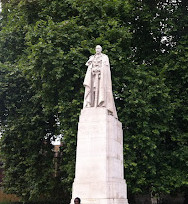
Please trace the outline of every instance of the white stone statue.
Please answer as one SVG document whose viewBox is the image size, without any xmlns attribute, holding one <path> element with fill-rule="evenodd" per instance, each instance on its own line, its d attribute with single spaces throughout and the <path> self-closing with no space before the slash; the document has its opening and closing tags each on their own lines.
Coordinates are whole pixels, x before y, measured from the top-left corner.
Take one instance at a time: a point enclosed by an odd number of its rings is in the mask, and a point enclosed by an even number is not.
<svg viewBox="0 0 188 204">
<path fill-rule="evenodd" d="M 90 57 L 88 61 L 86 62 L 86 66 L 88 66 L 84 81 L 85 90 L 84 101 L 84 108 L 95 107 L 106 107 L 111 115 L 112 115 L 116 118 L 117 118 L 117 114 L 114 102 L 114 100 L 112 92 L 112 87 L 111 76 L 109 60 L 108 56 L 102 53 L 102 48 L 99 44 L 96 47 L 96 54 L 91 56 Z"/>
<path fill-rule="evenodd" d="M 71 204 L 75 204 L 74 202 L 77 197 L 81 198 L 83 204 L 128 204 L 127 195 L 127 186 L 124 177 L 123 145 L 123 131 L 121 122 L 117 119 L 117 115 L 112 92 L 112 87 L 110 67 L 108 56 L 101 53 L 102 47 L 98 45 L 96 47 L 96 54 L 90 57 L 86 64 L 88 67 L 84 82 L 85 90 L 84 103 L 84 107 L 81 111 L 79 119 L 78 128 L 77 140 L 76 159 L 75 176 L 73 184 Z"/>
</svg>

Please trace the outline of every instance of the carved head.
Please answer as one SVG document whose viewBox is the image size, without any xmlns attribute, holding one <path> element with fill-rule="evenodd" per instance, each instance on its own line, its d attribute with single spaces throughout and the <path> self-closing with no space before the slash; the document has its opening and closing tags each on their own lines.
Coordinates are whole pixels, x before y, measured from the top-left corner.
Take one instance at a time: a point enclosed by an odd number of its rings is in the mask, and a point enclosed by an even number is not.
<svg viewBox="0 0 188 204">
<path fill-rule="evenodd" d="M 97 45 L 96 48 L 96 54 L 100 54 L 102 51 L 102 47 L 99 45 Z"/>
</svg>

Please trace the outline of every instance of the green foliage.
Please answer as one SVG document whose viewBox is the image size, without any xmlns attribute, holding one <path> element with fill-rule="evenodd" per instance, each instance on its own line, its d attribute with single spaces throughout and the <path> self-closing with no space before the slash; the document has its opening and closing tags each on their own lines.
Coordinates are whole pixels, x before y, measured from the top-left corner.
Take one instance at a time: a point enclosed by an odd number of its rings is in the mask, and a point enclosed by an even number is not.
<svg viewBox="0 0 188 204">
<path fill-rule="evenodd" d="M 5 176 L 4 180 L 4 184 L 6 192 L 15 194 L 21 197 L 25 200 L 31 199 L 35 199 L 39 196 L 49 194 L 53 187 L 53 175 L 54 171 L 52 146 L 50 143 L 50 134 L 54 136 L 53 127 L 53 115 L 48 115 L 44 114 L 41 106 L 40 99 L 36 99 L 34 96 L 34 92 L 31 87 L 31 86 L 22 74 L 19 69 L 13 68 L 10 66 L 1 66 L 1 90 L 0 95 L 3 106 L 1 106 L 1 129 L 3 132 L 3 136 L 1 140 L 1 150 L 4 163 Z"/>
<path fill-rule="evenodd" d="M 5 166 L 5 174 L 4 185 L 7 192 L 16 194 L 26 200 L 38 200 L 54 198 L 54 200 L 64 199 L 68 204 L 74 175 L 76 140 L 78 118 L 82 105 L 84 90 L 82 83 L 86 70 L 85 63 L 89 56 L 94 53 L 94 47 L 98 44 L 102 44 L 103 52 L 109 55 L 111 66 L 114 95 L 119 118 L 123 124 L 124 132 L 124 149 L 125 175 L 130 193 L 151 193 L 155 194 L 170 193 L 180 190 L 186 191 L 187 180 L 185 176 L 187 167 L 186 159 L 187 151 L 187 108 L 186 104 L 187 86 L 187 36 L 185 30 L 186 18 L 186 1 L 175 1 L 143 0 L 137 1 L 127 0 L 99 1 L 89 0 L 66 0 L 62 1 L 54 0 L 12 0 L 8 1 L 2 1 L 3 10 L 0 22 L 0 74 L 0 121 L 2 134 L 1 145 L 1 153 Z M 54 172 L 53 155 L 51 141 L 59 134 L 63 135 L 61 148 L 62 156 L 60 163 L 61 173 L 56 177 L 52 176 Z"/>
</svg>

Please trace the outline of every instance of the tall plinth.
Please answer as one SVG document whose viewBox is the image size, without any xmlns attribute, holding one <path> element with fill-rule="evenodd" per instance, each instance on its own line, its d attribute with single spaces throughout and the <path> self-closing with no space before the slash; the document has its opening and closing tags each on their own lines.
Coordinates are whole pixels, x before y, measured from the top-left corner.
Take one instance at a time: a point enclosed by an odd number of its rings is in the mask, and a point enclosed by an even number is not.
<svg viewBox="0 0 188 204">
<path fill-rule="evenodd" d="M 78 129 L 77 141 L 76 164 L 75 177 L 73 185 L 72 197 L 71 204 L 75 203 L 74 202 L 74 198 L 77 197 L 81 198 L 81 204 L 128 204 L 127 197 L 127 190 L 126 183 L 124 179 L 123 154 L 123 139 L 122 124 L 114 116 L 110 115 L 106 108 L 98 108 L 84 108 L 81 112 L 79 120 Z"/>
</svg>

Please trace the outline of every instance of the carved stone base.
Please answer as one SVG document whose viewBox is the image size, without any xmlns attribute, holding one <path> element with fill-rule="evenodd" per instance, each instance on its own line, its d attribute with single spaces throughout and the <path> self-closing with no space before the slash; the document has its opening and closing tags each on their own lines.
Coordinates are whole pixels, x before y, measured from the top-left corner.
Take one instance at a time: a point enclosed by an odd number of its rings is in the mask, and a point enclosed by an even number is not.
<svg viewBox="0 0 188 204">
<path fill-rule="evenodd" d="M 71 204 L 75 203 L 74 202 L 74 198 L 77 197 L 81 198 L 81 204 L 128 204 L 127 197 L 127 190 L 126 183 L 123 177 L 124 176 L 123 169 L 123 141 L 122 124 L 113 116 L 108 114 L 107 108 L 84 108 L 81 112 L 78 128 L 77 148 L 76 163 L 75 179 L 73 184 L 73 188 Z"/>
</svg>

